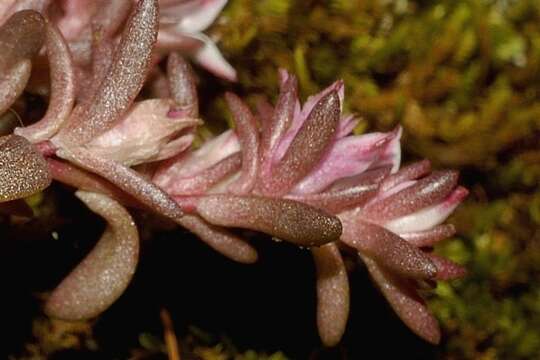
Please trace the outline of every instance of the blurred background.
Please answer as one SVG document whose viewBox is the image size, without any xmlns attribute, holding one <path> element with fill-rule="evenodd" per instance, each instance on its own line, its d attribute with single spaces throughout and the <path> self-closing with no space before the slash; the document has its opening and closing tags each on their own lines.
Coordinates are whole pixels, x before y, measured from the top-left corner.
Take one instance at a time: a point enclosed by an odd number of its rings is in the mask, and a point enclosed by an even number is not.
<svg viewBox="0 0 540 360">
<path fill-rule="evenodd" d="M 208 124 L 204 131 L 212 132 L 225 127 L 228 114 L 221 94 L 231 89 L 252 102 L 262 94 L 276 100 L 278 67 L 297 73 L 303 98 L 342 78 L 346 85 L 345 109 L 363 118 L 354 132 L 361 133 L 403 126 L 403 163 L 427 157 L 436 167 L 459 169 L 462 182 L 472 193 L 449 220 L 459 229 L 457 235 L 437 247 L 436 251 L 467 267 L 469 273 L 466 279 L 438 284 L 427 300 L 443 327 L 443 343 L 436 348 L 419 340 L 400 321 L 371 284 L 361 265 L 351 272 L 352 312 L 345 338 L 337 349 L 322 349 L 316 335 L 314 269 L 308 252 L 264 239 L 254 239 L 262 259 L 254 266 L 236 265 L 211 251 L 190 235 L 178 230 L 164 230 L 155 220 L 139 213 L 144 241 L 141 263 L 134 281 L 122 299 L 95 322 L 71 324 L 48 320 L 40 311 L 42 297 L 90 250 L 103 226 L 100 221 L 69 195 L 67 189 L 57 186 L 30 199 L 39 217 L 29 223 L 6 217 L 1 224 L 0 275 L 7 304 L 1 307 L 3 326 L 3 353 L 11 359 L 125 359 L 168 359 L 164 333 L 178 336 L 184 359 L 349 359 L 401 357 L 418 359 L 540 359 L 540 2 L 536 0 L 441 0 L 437 1 L 383 0 L 231 0 L 209 32 L 240 76 L 237 84 L 223 82 L 198 69 L 202 113 Z"/>
</svg>

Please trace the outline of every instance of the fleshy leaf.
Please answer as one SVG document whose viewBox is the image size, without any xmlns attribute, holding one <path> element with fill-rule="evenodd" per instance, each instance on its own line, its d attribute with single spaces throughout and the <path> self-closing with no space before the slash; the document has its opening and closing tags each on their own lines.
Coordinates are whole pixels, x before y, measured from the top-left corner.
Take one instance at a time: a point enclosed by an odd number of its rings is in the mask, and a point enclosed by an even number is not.
<svg viewBox="0 0 540 360">
<path fill-rule="evenodd" d="M 4 72 L 14 65 L 22 60 L 31 59 L 37 54 L 43 45 L 45 40 L 45 21 L 42 16 L 38 12 L 31 10 L 23 10 L 12 15 L 0 28 L 0 70 Z"/>
<path fill-rule="evenodd" d="M 320 337 L 325 346 L 335 346 L 340 340 L 345 330 L 349 312 L 349 284 L 346 269 L 338 248 L 333 242 L 320 247 L 311 249 L 314 259 L 317 271 L 317 323 Z"/>
<path fill-rule="evenodd" d="M 339 218 L 343 221 L 344 231 L 341 240 L 348 245 L 356 249 L 363 255 L 368 256 L 387 268 L 400 275 L 422 279 L 431 279 L 435 277 L 437 269 L 430 259 L 426 254 L 395 234 L 377 225 L 373 224 L 341 214 Z"/>
<path fill-rule="evenodd" d="M 165 189 L 169 194 L 176 195 L 196 195 L 203 194 L 216 184 L 239 170 L 242 163 L 242 159 L 240 151 L 229 156 L 217 163 L 200 172 L 192 177 L 176 179 L 171 185 Z"/>
<path fill-rule="evenodd" d="M 436 319 L 431 315 L 424 302 L 418 295 L 414 289 L 405 281 L 379 267 L 374 261 L 363 256 L 362 258 L 375 282 L 394 310 L 404 323 L 416 334 L 427 341 L 434 344 L 438 344 L 440 340 L 440 330 Z"/>
<path fill-rule="evenodd" d="M 180 111 L 183 116 L 196 117 L 198 116 L 198 99 L 194 75 L 190 65 L 177 53 L 173 52 L 169 56 L 167 64 L 167 74 L 169 85 L 169 89 L 176 106 L 176 112 Z"/>
<path fill-rule="evenodd" d="M 432 174 L 417 181 L 413 185 L 380 200 L 371 203 L 362 210 L 362 217 L 381 223 L 417 212 L 419 210 L 436 204 L 443 200 L 450 194 L 457 184 L 458 176 L 457 172 L 449 171 L 432 172 Z"/>
<path fill-rule="evenodd" d="M 468 190 L 462 187 L 458 187 L 445 199 L 438 204 L 426 208 L 409 215 L 404 216 L 390 221 L 384 224 L 384 227 L 396 233 L 402 233 L 426 231 L 444 222 L 446 219 L 468 194 Z"/>
<path fill-rule="evenodd" d="M 268 117 L 263 126 L 263 130 L 261 142 L 261 160 L 267 174 L 272 164 L 273 154 L 282 137 L 288 130 L 293 120 L 294 116 L 295 108 L 298 102 L 298 89 L 297 80 L 295 76 L 287 74 L 287 80 L 282 84 L 280 93 L 274 110 L 268 103 L 260 102 L 259 105 L 263 117 Z"/>
<path fill-rule="evenodd" d="M 138 262 L 139 246 L 139 238 L 136 226 L 128 212 L 118 203 L 102 194 L 79 191 L 75 194 L 93 211 L 105 218 L 108 224 L 101 238 L 94 248 L 76 268 L 68 275 L 52 293 L 45 306 L 47 315 L 67 320 L 79 320 L 91 318 L 96 316 L 108 308 L 125 290 L 134 274 Z"/>
<path fill-rule="evenodd" d="M 376 185 L 370 185 L 364 186 L 360 185 L 340 190 L 314 194 L 298 195 L 288 195 L 286 198 L 308 204 L 315 207 L 323 209 L 329 213 L 336 214 L 345 210 L 362 205 L 375 195 L 377 187 Z"/>
<path fill-rule="evenodd" d="M 337 93 L 333 91 L 320 99 L 292 141 L 285 154 L 278 164 L 275 165 L 270 179 L 265 179 L 265 186 L 264 193 L 274 196 L 287 193 L 297 182 L 311 172 L 314 168 L 325 155 L 335 135 L 339 120 L 340 102 Z"/>
<path fill-rule="evenodd" d="M 437 280 L 445 280 L 443 281 L 450 280 L 460 278 L 466 275 L 467 272 L 465 268 L 457 264 L 452 261 L 434 254 L 428 254 L 428 255 L 437 268 Z"/>
<path fill-rule="evenodd" d="M 51 93 L 47 112 L 41 120 L 34 124 L 24 128 L 19 128 L 15 130 L 16 134 L 23 136 L 35 143 L 41 141 L 47 140 L 59 130 L 61 125 L 66 121 L 70 114 L 75 100 L 75 75 L 72 61 L 68 46 L 59 30 L 49 22 L 47 22 L 46 29 L 46 44 L 51 76 Z"/>
<path fill-rule="evenodd" d="M 240 145 L 237 136 L 232 130 L 228 130 L 216 137 L 207 141 L 198 149 L 188 154 L 179 156 L 164 162 L 157 170 L 153 180 L 156 184 L 165 189 L 171 188 L 178 179 L 185 178 L 189 178 L 216 164 L 225 158 L 239 151 Z"/>
<path fill-rule="evenodd" d="M 152 50 L 157 38 L 158 18 L 157 0 L 139 0 L 134 13 L 128 21 L 107 76 L 104 79 L 93 99 L 86 107 L 81 116 L 71 117 L 67 125 L 59 134 L 63 139 L 58 141 L 79 144 L 86 143 L 112 127 L 126 111 L 140 91 L 150 64 Z"/>
<path fill-rule="evenodd" d="M 248 264 L 256 262 L 258 256 L 256 250 L 249 244 L 245 241 L 229 232 L 225 229 L 208 223 L 196 215 L 185 215 L 178 223 L 201 238 L 201 240 L 217 251 L 229 258 L 235 261 Z"/>
<path fill-rule="evenodd" d="M 238 227 L 262 232 L 283 240 L 289 241 L 297 245 L 309 247 L 322 245 L 339 239 L 342 230 L 340 221 L 335 217 L 309 206 L 292 200 L 247 196 L 219 195 L 202 196 L 198 201 L 196 209 L 199 215 L 212 224 L 229 227 Z"/>
<path fill-rule="evenodd" d="M 242 167 L 240 177 L 228 187 L 233 192 L 239 194 L 246 194 L 252 190 L 256 182 L 259 168 L 259 135 L 255 119 L 248 107 L 235 95 L 231 93 L 226 93 L 226 100 L 231 111 L 235 122 L 235 128 L 242 150 Z"/>
<path fill-rule="evenodd" d="M 176 221 L 182 217 L 183 213 L 174 200 L 160 188 L 153 183 L 147 180 L 133 170 L 113 161 L 96 156 L 87 150 L 81 147 L 68 148 L 62 149 L 57 152 L 58 156 L 70 161 L 82 168 L 104 177 L 109 181 L 138 200 L 149 208 L 164 216 Z"/>
<path fill-rule="evenodd" d="M 423 160 L 411 164 L 402 168 L 396 173 L 389 176 L 381 185 L 380 191 L 385 192 L 393 188 L 399 184 L 422 177 L 430 173 L 431 169 L 431 165 L 429 160 Z"/>
<path fill-rule="evenodd" d="M 354 136 L 346 137 L 335 142 L 331 147 L 328 152 L 315 168 L 293 188 L 293 192 L 299 194 L 312 193 L 319 192 L 337 180 L 341 178 L 353 176 L 362 173 L 376 163 L 379 166 L 385 166 L 380 161 L 384 154 L 387 148 L 395 146 L 395 142 L 399 144 L 399 137 L 397 133 L 392 132 L 390 133 L 374 133 L 361 136 Z"/>
<path fill-rule="evenodd" d="M 438 242 L 454 235 L 456 231 L 454 226 L 450 224 L 441 224 L 443 225 L 438 225 L 428 230 L 417 232 L 404 233 L 400 233 L 400 236 L 406 240 L 414 246 L 419 247 L 432 247 Z"/>
<path fill-rule="evenodd" d="M 22 94 L 31 75 L 31 60 L 25 59 L 14 65 L 1 76 L 0 81 L 0 114 L 2 114 L 11 107 L 11 106 L 15 101 Z"/>
<path fill-rule="evenodd" d="M 45 160 L 33 145 L 28 142 L 25 138 L 15 135 L 9 135 L 0 138 L 0 202 L 12 200 L 28 196 L 41 190 L 48 186 L 52 180 Z"/>
<path fill-rule="evenodd" d="M 104 194 L 126 206 L 138 208 L 143 207 L 138 201 L 121 190 L 110 182 L 101 177 L 73 165 L 68 162 L 58 160 L 51 158 L 47 158 L 47 163 L 53 179 L 62 183 L 80 190 Z"/>
</svg>

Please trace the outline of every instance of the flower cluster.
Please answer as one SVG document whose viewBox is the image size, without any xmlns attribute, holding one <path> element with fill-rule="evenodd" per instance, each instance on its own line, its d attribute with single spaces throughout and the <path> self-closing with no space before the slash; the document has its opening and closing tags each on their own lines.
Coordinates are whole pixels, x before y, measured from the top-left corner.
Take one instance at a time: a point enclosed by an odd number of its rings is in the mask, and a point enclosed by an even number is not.
<svg viewBox="0 0 540 360">
<path fill-rule="evenodd" d="M 454 234 L 453 226 L 441 224 L 468 193 L 458 185 L 455 171 L 431 171 L 429 162 L 421 161 L 400 169 L 400 127 L 388 133 L 351 135 L 356 123 L 354 116 L 342 114 L 345 87 L 340 80 L 300 105 L 296 77 L 281 69 L 281 90 L 275 107 L 262 99 L 255 114 L 232 92 L 225 95 L 236 126 L 193 149 L 194 130 L 200 124 L 197 93 L 191 68 L 178 53 L 169 51 L 195 38 L 201 41 L 193 58 L 226 78 L 235 77 L 218 57 L 215 48 L 202 34 L 186 35 L 207 28 L 226 1 L 163 1 L 160 15 L 157 0 L 139 0 L 133 8 L 132 0 L 106 2 L 111 12 L 84 12 L 86 1 L 60 2 L 6 2 L 3 14 L 11 14 L 0 28 L 0 68 L 5 95 L 0 102 L 0 111 L 5 112 L 26 88 L 33 62 L 44 45 L 50 69 L 50 97 L 48 110 L 42 119 L 1 138 L 0 171 L 3 181 L 0 193 L 4 205 L 48 186 L 52 178 L 77 188 L 76 196 L 109 224 L 93 250 L 51 294 L 44 308 L 48 315 L 70 320 L 92 318 L 105 310 L 124 292 L 137 267 L 139 244 L 138 230 L 126 207 L 137 207 L 158 213 L 193 232 L 213 248 L 234 260 L 249 264 L 257 260 L 257 251 L 235 229 L 248 229 L 310 249 L 317 269 L 318 327 L 324 345 L 334 346 L 342 337 L 349 313 L 349 283 L 341 251 L 355 251 L 395 311 L 416 334 L 436 344 L 440 337 L 438 326 L 415 289 L 421 284 L 463 276 L 463 268 L 430 252 L 433 244 Z M 166 74 L 162 74 L 160 96 L 135 102 L 143 86 L 154 87 L 159 60 L 167 56 Z M 14 11 L 25 4 L 37 4 L 47 19 L 35 10 Z M 54 13 L 53 6 L 61 6 L 64 12 Z"/>
</svg>

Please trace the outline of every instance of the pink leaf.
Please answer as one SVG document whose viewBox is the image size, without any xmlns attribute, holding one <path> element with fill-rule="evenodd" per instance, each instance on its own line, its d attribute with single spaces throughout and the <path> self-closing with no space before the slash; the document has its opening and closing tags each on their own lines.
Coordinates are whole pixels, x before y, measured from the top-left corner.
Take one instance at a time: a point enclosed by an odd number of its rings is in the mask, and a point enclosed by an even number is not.
<svg viewBox="0 0 540 360">
<path fill-rule="evenodd" d="M 340 139 L 333 143 L 328 151 L 314 169 L 294 187 L 292 191 L 297 194 L 314 193 L 319 192 L 337 180 L 346 177 L 354 176 L 363 172 L 375 164 L 379 167 L 387 164 L 379 162 L 388 147 L 392 147 L 399 142 L 398 134 L 392 132 L 390 133 L 374 133 L 361 136 L 351 136 Z"/>
<path fill-rule="evenodd" d="M 438 344 L 440 340 L 440 330 L 437 321 L 426 307 L 424 302 L 418 295 L 414 289 L 405 281 L 379 267 L 374 261 L 366 257 L 362 257 L 373 279 L 394 310 L 404 323 L 416 334 L 427 341 L 434 344 Z"/>
<path fill-rule="evenodd" d="M 61 125 L 67 120 L 72 110 L 75 99 L 75 80 L 74 67 L 68 47 L 63 37 L 57 28 L 49 22 L 47 22 L 46 31 L 46 44 L 51 76 L 51 92 L 49 104 L 46 114 L 41 120 L 34 124 L 24 128 L 19 128 L 15 130 L 16 134 L 23 136 L 35 143 L 49 139 L 52 136 L 59 130 Z"/>
<path fill-rule="evenodd" d="M 256 251 L 253 247 L 243 240 L 229 232 L 225 229 L 208 223 L 196 215 L 185 215 L 178 223 L 201 238 L 206 243 L 211 247 L 229 258 L 235 261 L 248 264 L 256 262 L 258 256 Z"/>
<path fill-rule="evenodd" d="M 51 177 L 45 160 L 33 145 L 24 138 L 16 135 L 0 136 L 0 202 L 18 199 L 31 195 L 47 187 L 51 181 Z"/>
<path fill-rule="evenodd" d="M 74 147 L 58 150 L 57 155 L 77 165 L 82 168 L 99 175 L 105 178 L 127 193 L 158 213 L 169 218 L 174 221 L 178 221 L 182 217 L 183 213 L 174 200 L 160 188 L 153 183 L 147 180 L 133 170 L 113 161 L 101 158 L 95 155 L 81 147 Z"/>
<path fill-rule="evenodd" d="M 257 179 L 259 167 L 259 135 L 255 119 L 248 107 L 235 95 L 228 92 L 225 96 L 228 105 L 233 115 L 235 123 L 235 128 L 242 150 L 242 167 L 240 177 L 229 186 L 230 191 L 237 194 L 245 194 L 250 192 L 253 188 Z"/>
<path fill-rule="evenodd" d="M 442 225 L 438 225 L 428 230 L 418 232 L 400 233 L 400 236 L 416 247 L 430 247 L 434 246 L 438 242 L 448 238 L 454 235 L 456 230 L 454 226 L 450 224 L 444 224 Z"/>
<path fill-rule="evenodd" d="M 439 171 L 432 174 L 417 181 L 413 185 L 380 200 L 371 203 L 362 210 L 362 217 L 381 223 L 414 213 L 420 210 L 438 203 L 448 196 L 456 186 L 458 178 L 457 172 L 451 171 Z"/>
<path fill-rule="evenodd" d="M 291 143 L 285 154 L 278 164 L 275 165 L 270 179 L 265 179 L 265 186 L 264 193 L 274 196 L 287 193 L 295 184 L 299 180 L 305 177 L 319 162 L 326 154 L 335 134 L 339 120 L 339 114 L 340 104 L 338 94 L 334 91 L 321 98 L 300 129 Z"/>
<path fill-rule="evenodd" d="M 194 117 L 198 117 L 198 100 L 195 80 L 193 72 L 189 64 L 177 53 L 173 52 L 169 56 L 167 64 L 167 74 L 169 82 L 169 86 L 170 92 L 178 110 L 182 112 L 185 116 Z"/>
<path fill-rule="evenodd" d="M 458 187 L 445 199 L 440 203 L 426 208 L 409 215 L 404 216 L 387 222 L 384 226 L 391 231 L 398 233 L 417 232 L 429 230 L 445 221 L 446 219 L 468 194 L 468 191 L 462 187 Z"/>
<path fill-rule="evenodd" d="M 45 311 L 48 315 L 67 320 L 79 320 L 91 318 L 96 316 L 108 308 L 125 290 L 132 278 L 138 262 L 139 246 L 139 238 L 137 229 L 130 215 L 120 204 L 101 194 L 78 191 L 77 195 L 90 209 L 105 218 L 108 222 L 108 226 L 96 246 L 76 268 L 70 273 L 52 293 L 45 306 Z"/>
<path fill-rule="evenodd" d="M 382 192 L 386 192 L 402 183 L 407 182 L 411 180 L 415 180 L 424 176 L 431 172 L 431 163 L 427 160 L 421 160 L 423 161 L 416 162 L 402 168 L 396 173 L 391 175 L 381 184 L 380 191 Z"/>
<path fill-rule="evenodd" d="M 177 180 L 183 178 L 189 178 L 216 164 L 225 158 L 241 150 L 237 136 L 232 130 L 228 130 L 216 137 L 207 141 L 198 149 L 188 154 L 182 155 L 166 161 L 159 167 L 154 176 L 153 181 L 158 185 L 164 188 L 172 188 Z"/>
<path fill-rule="evenodd" d="M 241 166 L 242 162 L 241 154 L 238 152 L 233 154 L 193 176 L 186 178 L 179 178 L 172 182 L 170 186 L 164 188 L 169 194 L 176 195 L 198 195 L 203 194 L 219 182 L 223 180 L 239 170 Z"/>
<path fill-rule="evenodd" d="M 261 161 L 265 171 L 264 175 L 269 176 L 276 148 L 279 144 L 282 137 L 287 131 L 292 124 L 295 112 L 295 108 L 298 103 L 298 97 L 297 80 L 295 76 L 287 74 L 287 80 L 282 84 L 280 94 L 274 110 L 269 104 L 263 112 L 270 116 L 263 127 L 264 130 L 262 134 L 261 145 Z"/>
<path fill-rule="evenodd" d="M 158 15 L 157 0 L 139 0 L 135 12 L 127 22 L 121 41 L 116 51 L 115 57 L 108 73 L 90 104 L 85 109 L 81 116 L 71 117 L 66 127 L 59 133 L 61 139 L 57 139 L 57 143 L 66 142 L 76 144 L 84 144 L 111 128 L 121 117 L 129 107 L 141 89 L 149 68 L 153 46 L 156 41 L 158 24 L 157 19 Z"/>
<path fill-rule="evenodd" d="M 368 256 L 387 268 L 401 275 L 421 279 L 432 279 L 436 274 L 437 269 L 428 256 L 397 235 L 377 225 L 343 215 L 339 216 L 343 224 L 344 231 L 341 240 L 348 245 L 355 248 L 363 255 Z"/>
<path fill-rule="evenodd" d="M 319 246 L 337 240 L 341 234 L 341 224 L 337 218 L 307 205 L 290 200 L 247 196 L 217 195 L 210 195 L 199 198 L 197 205 L 197 211 L 199 215 L 212 224 L 229 227 L 238 227 L 262 232 L 281 239 L 289 241 L 300 246 Z"/>
<path fill-rule="evenodd" d="M 317 323 L 320 337 L 325 346 L 335 346 L 340 340 L 345 330 L 349 312 L 349 286 L 347 272 L 343 260 L 337 247 L 333 242 L 320 247 L 311 249 L 314 259 L 317 271 Z"/>
<path fill-rule="evenodd" d="M 461 278 L 465 276 L 467 272 L 465 268 L 457 264 L 452 261 L 434 254 L 429 253 L 428 255 L 437 268 L 437 280 L 449 280 Z"/>
</svg>

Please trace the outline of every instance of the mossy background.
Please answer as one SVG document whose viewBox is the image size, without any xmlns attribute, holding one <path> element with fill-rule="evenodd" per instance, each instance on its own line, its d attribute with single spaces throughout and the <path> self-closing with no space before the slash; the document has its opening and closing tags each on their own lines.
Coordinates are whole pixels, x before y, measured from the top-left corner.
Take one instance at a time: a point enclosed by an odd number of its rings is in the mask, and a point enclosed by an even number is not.
<svg viewBox="0 0 540 360">
<path fill-rule="evenodd" d="M 357 133 L 403 126 L 404 163 L 426 157 L 437 166 L 460 169 L 463 183 L 472 192 L 450 220 L 459 229 L 456 237 L 443 243 L 435 250 L 466 266 L 470 274 L 463 280 L 439 284 L 429 297 L 430 307 L 442 323 L 444 338 L 439 348 L 422 343 L 402 325 L 369 282 L 361 266 L 350 274 L 353 292 L 351 321 L 342 345 L 334 350 L 319 349 L 314 323 L 313 265 L 307 253 L 260 239 L 261 264 L 251 267 L 236 265 L 218 256 L 183 232 L 153 231 L 152 221 L 139 216 L 145 222 L 142 264 L 129 291 L 97 322 L 71 325 L 48 321 L 40 312 L 40 294 L 52 288 L 95 242 L 101 223 L 58 186 L 32 199 L 39 216 L 29 224 L 3 224 L 1 231 L 8 243 L 2 251 L 3 281 L 7 286 L 11 307 L 5 307 L 7 353 L 15 359 L 64 358 L 167 358 L 158 311 L 166 307 L 170 311 L 186 359 L 257 359 L 384 358 L 396 353 L 410 359 L 540 359 L 540 2 L 536 0 L 441 0 L 437 1 L 381 0 L 232 0 L 211 30 L 225 56 L 239 72 L 238 84 L 225 83 L 199 71 L 203 115 L 209 121 L 208 130 L 225 126 L 228 114 L 221 96 L 224 90 L 233 90 L 250 100 L 263 94 L 274 100 L 277 93 L 277 70 L 280 66 L 298 75 L 303 98 L 342 78 L 346 85 L 346 109 L 362 118 Z M 247 311 L 254 305 L 260 312 Z M 92 229 L 81 234 L 81 227 Z"/>
</svg>

